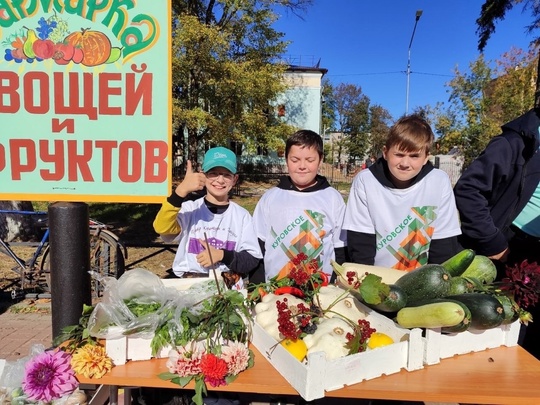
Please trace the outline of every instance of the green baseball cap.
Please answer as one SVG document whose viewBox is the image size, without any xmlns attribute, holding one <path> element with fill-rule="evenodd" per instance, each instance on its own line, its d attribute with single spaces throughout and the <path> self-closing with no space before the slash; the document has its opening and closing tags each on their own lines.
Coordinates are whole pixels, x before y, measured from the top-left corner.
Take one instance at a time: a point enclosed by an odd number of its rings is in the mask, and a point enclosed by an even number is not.
<svg viewBox="0 0 540 405">
<path fill-rule="evenodd" d="M 237 170 L 237 162 L 236 155 L 230 150 L 224 147 L 216 147 L 208 150 L 205 154 L 202 167 L 203 172 L 207 172 L 212 169 L 216 167 L 223 167 L 229 170 L 231 173 L 236 174 Z"/>
</svg>

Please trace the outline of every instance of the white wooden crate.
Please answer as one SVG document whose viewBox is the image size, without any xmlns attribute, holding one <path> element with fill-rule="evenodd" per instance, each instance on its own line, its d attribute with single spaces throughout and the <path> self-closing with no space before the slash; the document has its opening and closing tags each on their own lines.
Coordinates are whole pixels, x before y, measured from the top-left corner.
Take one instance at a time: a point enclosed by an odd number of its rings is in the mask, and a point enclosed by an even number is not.
<svg viewBox="0 0 540 405">
<path fill-rule="evenodd" d="M 464 354 L 481 351 L 502 346 L 516 346 L 517 344 L 521 325 L 518 320 L 513 323 L 486 330 L 477 330 L 471 329 L 464 332 L 449 334 L 442 334 L 439 329 L 426 329 L 424 349 L 424 361 L 426 365 L 438 364 L 442 359 Z"/>
<path fill-rule="evenodd" d="M 254 321 L 252 343 L 270 362 L 277 370 L 298 392 L 307 402 L 324 397 L 326 391 L 331 391 L 366 380 L 399 372 L 402 368 L 411 371 L 423 368 L 423 341 L 421 329 L 407 329 L 401 328 L 388 318 L 360 304 L 368 315 L 367 318 L 375 329 L 392 337 L 395 343 L 391 345 L 368 351 L 332 360 L 327 360 L 323 352 L 312 353 L 308 357 L 307 362 L 300 362 L 295 358 L 271 336 L 260 326 Z"/>
</svg>

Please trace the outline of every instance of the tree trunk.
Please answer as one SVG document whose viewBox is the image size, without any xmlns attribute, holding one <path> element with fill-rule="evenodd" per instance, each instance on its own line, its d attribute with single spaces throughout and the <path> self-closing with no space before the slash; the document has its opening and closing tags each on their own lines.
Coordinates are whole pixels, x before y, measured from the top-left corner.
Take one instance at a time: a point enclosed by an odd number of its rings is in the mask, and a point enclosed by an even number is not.
<svg viewBox="0 0 540 405">
<path fill-rule="evenodd" d="M 35 215 L 9 214 L 0 213 L 0 238 L 5 241 L 8 242 L 18 239 L 23 241 L 27 241 L 33 239 L 37 236 L 37 230 L 34 224 Z M 28 201 L 0 201 L 0 210 L 21 211 L 34 211 L 32 202 Z"/>
</svg>

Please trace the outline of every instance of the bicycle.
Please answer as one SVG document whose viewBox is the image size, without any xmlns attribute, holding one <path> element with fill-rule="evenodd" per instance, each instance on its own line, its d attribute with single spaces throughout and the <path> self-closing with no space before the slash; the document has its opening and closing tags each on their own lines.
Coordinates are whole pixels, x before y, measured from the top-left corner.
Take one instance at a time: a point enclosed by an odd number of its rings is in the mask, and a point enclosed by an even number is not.
<svg viewBox="0 0 540 405">
<path fill-rule="evenodd" d="M 15 265 L 11 270 L 20 276 L 18 288 L 14 287 L 10 292 L 13 299 L 19 298 L 28 291 L 45 295 L 51 291 L 51 285 L 50 274 L 51 270 L 50 261 L 49 229 L 47 212 L 41 211 L 0 210 L 0 214 L 15 215 L 31 215 L 35 226 L 43 233 L 31 257 L 25 260 L 18 255 L 12 248 L 10 243 L 0 238 L 0 252 L 8 256 L 14 261 Z M 90 270 L 95 272 L 102 276 L 110 276 L 118 278 L 125 272 L 125 260 L 127 256 L 127 250 L 116 235 L 108 229 L 107 225 L 91 218 L 89 222 L 90 242 Z M 97 299 L 103 292 L 103 285 L 92 276 L 91 282 L 92 296 Z M 14 286 L 16 281 L 7 287 Z"/>
</svg>

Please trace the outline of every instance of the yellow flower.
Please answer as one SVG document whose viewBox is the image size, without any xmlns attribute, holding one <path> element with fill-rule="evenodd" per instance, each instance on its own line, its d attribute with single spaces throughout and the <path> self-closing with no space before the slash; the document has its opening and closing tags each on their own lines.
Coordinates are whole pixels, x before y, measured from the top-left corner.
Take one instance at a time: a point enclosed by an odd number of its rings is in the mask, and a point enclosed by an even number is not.
<svg viewBox="0 0 540 405">
<path fill-rule="evenodd" d="M 113 366 L 111 358 L 107 357 L 104 346 L 88 344 L 81 348 L 77 349 L 72 356 L 71 365 L 75 372 L 88 378 L 100 378 L 105 374 L 112 369 Z"/>
</svg>

